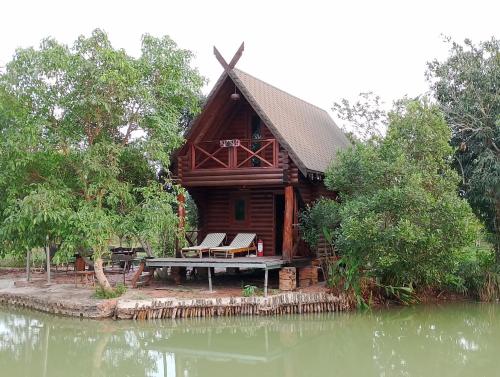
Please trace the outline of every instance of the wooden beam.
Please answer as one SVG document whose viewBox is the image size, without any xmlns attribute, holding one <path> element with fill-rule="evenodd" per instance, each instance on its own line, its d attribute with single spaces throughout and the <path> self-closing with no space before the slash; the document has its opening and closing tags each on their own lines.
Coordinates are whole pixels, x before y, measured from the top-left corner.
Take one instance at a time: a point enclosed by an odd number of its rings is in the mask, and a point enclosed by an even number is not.
<svg viewBox="0 0 500 377">
<path fill-rule="evenodd" d="M 293 242 L 293 226 L 294 194 L 294 190 L 293 186 L 289 185 L 285 187 L 285 211 L 284 215 L 283 236 L 283 259 L 288 260 L 292 260 Z"/>
<path fill-rule="evenodd" d="M 214 54 L 216 58 L 222 66 L 226 72 L 232 70 L 241 57 L 244 50 L 244 42 L 242 42 L 242 43 L 235 54 L 234 55 L 229 64 L 226 61 L 216 47 L 214 45 Z"/>
<path fill-rule="evenodd" d="M 180 252 L 181 244 L 180 246 L 179 238 L 184 238 L 185 218 L 185 198 L 184 194 L 180 193 L 177 197 L 178 205 L 178 215 L 179 221 L 178 225 L 179 233 L 176 239 L 176 257 L 181 257 Z"/>
<path fill-rule="evenodd" d="M 225 71 L 227 71 L 229 66 L 228 64 L 223 57 L 216 47 L 214 45 L 213 51 L 216 58 L 223 67 Z"/>
<path fill-rule="evenodd" d="M 242 42 L 242 43 L 233 57 L 229 64 L 229 68 L 230 70 L 234 68 L 234 67 L 241 57 L 244 50 L 244 42 Z"/>
</svg>

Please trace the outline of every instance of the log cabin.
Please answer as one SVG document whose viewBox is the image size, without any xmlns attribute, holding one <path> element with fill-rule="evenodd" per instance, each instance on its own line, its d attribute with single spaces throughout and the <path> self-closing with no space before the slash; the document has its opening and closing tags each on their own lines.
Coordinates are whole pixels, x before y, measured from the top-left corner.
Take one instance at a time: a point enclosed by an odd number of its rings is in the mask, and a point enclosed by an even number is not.
<svg viewBox="0 0 500 377">
<path fill-rule="evenodd" d="M 300 210 L 322 196 L 335 197 L 334 193 L 326 190 L 323 181 L 325 171 L 337 152 L 351 144 L 326 111 L 281 90 L 245 72 L 234 67 L 243 50 L 243 43 L 229 65 L 214 47 L 214 53 L 223 66 L 224 71 L 209 94 L 201 112 L 192 122 L 185 135 L 186 143 L 174 156 L 175 166 L 173 170 L 180 185 L 186 189 L 197 205 L 199 221 L 199 241 L 209 232 L 226 232 L 230 240 L 239 232 L 256 233 L 258 239 L 263 241 L 265 256 L 280 256 L 284 260 L 290 261 L 295 257 L 309 256 L 310 252 L 300 237 L 298 223 Z"/>
</svg>

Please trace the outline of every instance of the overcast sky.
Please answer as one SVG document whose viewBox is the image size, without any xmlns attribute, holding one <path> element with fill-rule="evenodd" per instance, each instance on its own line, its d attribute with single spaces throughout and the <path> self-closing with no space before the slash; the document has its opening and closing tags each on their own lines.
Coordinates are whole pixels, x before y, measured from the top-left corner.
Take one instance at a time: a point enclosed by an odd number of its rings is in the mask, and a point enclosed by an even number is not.
<svg viewBox="0 0 500 377">
<path fill-rule="evenodd" d="M 76 1 L 66 0 L 10 1 L 4 0 L 0 6 L 2 15 L 0 25 L 0 66 L 4 66 L 11 58 L 17 47 L 37 46 L 42 37 L 51 36 L 65 43 L 71 43 L 81 34 L 87 35 L 96 27 L 102 28 L 108 33 L 114 46 L 126 49 L 132 55 L 138 55 L 141 34 L 148 33 L 158 36 L 168 34 L 183 48 L 192 50 L 196 55 L 195 66 L 210 80 L 205 92 L 212 87 L 222 70 L 211 51 L 215 44 L 228 61 L 241 42 L 245 41 L 245 52 L 237 66 L 245 71 L 329 111 L 334 101 L 343 97 L 354 99 L 361 91 L 374 91 L 389 103 L 405 94 L 415 96 L 428 90 L 424 75 L 427 60 L 447 57 L 447 47 L 442 41 L 443 34 L 460 41 L 467 37 L 477 41 L 500 36 L 500 1 L 462 0 L 362 1 L 345 0 L 341 1 L 258 1 L 190 1 L 186 0 L 166 1 L 118 1 L 96 0 Z"/>
</svg>

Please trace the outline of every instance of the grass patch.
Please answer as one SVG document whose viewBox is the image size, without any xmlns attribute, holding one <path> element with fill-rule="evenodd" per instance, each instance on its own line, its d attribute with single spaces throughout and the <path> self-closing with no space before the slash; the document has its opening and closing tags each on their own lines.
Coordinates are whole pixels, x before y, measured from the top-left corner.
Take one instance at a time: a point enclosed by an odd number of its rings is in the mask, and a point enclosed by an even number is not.
<svg viewBox="0 0 500 377">
<path fill-rule="evenodd" d="M 100 286 L 97 287 L 95 292 L 93 296 L 94 298 L 103 299 L 109 299 L 116 298 L 121 296 L 127 291 L 127 287 L 122 283 L 117 283 L 115 287 L 113 288 L 111 292 L 109 292 L 105 290 Z"/>
</svg>

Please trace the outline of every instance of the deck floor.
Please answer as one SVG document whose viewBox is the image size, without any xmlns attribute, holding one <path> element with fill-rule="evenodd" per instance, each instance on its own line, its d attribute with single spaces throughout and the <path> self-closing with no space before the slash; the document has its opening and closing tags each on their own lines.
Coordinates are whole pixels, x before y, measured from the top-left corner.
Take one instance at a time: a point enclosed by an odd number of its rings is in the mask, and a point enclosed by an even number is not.
<svg viewBox="0 0 500 377">
<path fill-rule="evenodd" d="M 296 266 L 306 263 L 310 263 L 310 260 L 305 258 L 287 261 L 275 256 L 276 257 L 250 257 L 220 258 L 161 258 L 145 259 L 145 266 L 150 268 L 175 267 L 204 267 L 208 269 L 208 275 L 209 291 L 212 292 L 212 268 L 249 268 L 260 269 L 264 270 L 264 295 L 267 296 L 268 286 L 268 271 L 281 268 L 287 265 L 292 265 Z"/>
<path fill-rule="evenodd" d="M 236 267 L 247 268 L 267 269 L 267 270 L 280 268 L 290 263 L 278 257 L 238 257 L 234 258 L 172 258 L 160 258 L 146 259 L 146 266 L 151 267 L 172 267 L 176 266 L 181 267 L 203 267 L 226 268 Z"/>
</svg>

